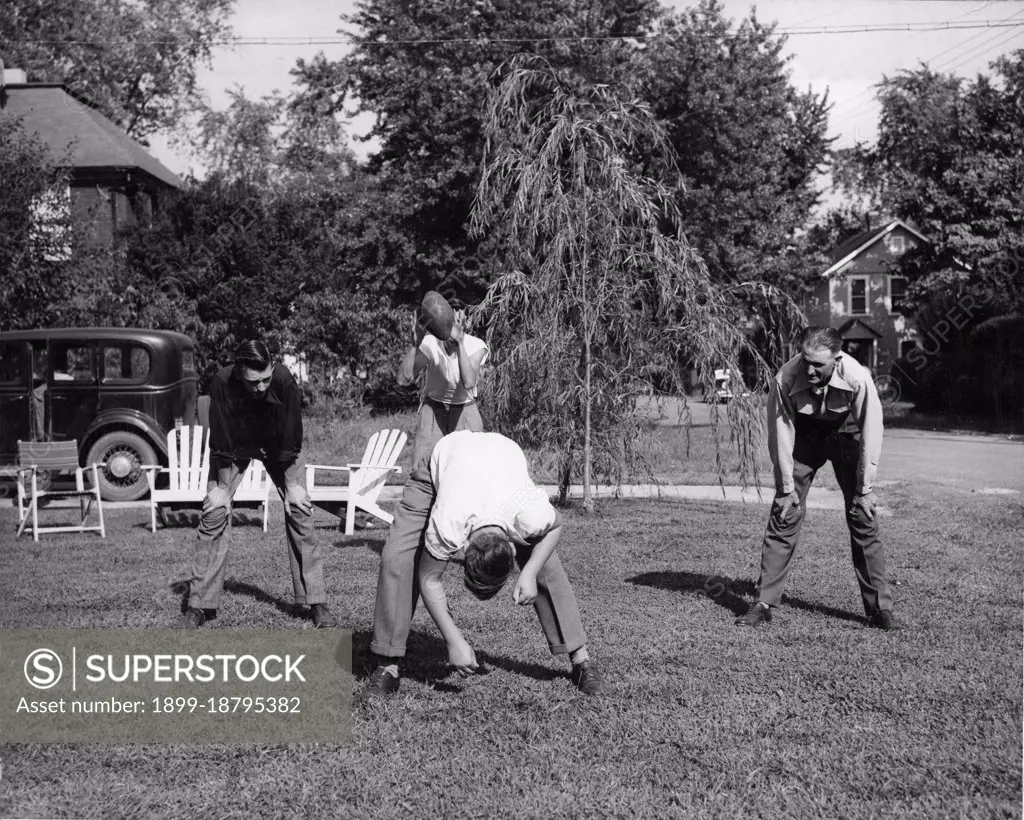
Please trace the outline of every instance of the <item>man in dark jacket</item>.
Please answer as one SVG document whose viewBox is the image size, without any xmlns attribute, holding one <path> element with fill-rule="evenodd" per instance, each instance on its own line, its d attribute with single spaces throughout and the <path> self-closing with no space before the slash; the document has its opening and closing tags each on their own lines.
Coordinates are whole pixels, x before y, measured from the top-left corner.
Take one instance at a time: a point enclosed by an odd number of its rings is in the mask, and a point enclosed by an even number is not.
<svg viewBox="0 0 1024 820">
<path fill-rule="evenodd" d="M 193 559 L 188 607 L 183 628 L 199 628 L 206 620 L 208 611 L 218 609 L 227 561 L 231 500 L 252 458 L 262 460 L 284 503 L 289 555 L 296 604 L 308 605 L 316 628 L 338 625 L 326 604 L 322 554 L 313 530 L 312 507 L 303 480 L 299 459 L 303 436 L 299 390 L 289 371 L 281 364 L 275 365 L 265 344 L 260 341 L 247 341 L 236 350 L 234 366 L 221 369 L 211 381 L 209 411 L 211 480 L 204 503 Z"/>
</svg>

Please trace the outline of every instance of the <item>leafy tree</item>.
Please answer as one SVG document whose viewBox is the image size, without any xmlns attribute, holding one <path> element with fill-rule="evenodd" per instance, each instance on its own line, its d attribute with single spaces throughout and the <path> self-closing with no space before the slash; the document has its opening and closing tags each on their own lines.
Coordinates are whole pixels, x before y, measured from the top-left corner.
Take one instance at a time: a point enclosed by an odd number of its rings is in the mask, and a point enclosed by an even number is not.
<svg viewBox="0 0 1024 820">
<path fill-rule="evenodd" d="M 913 308 L 921 345 L 903 365 L 905 381 L 914 385 L 922 409 L 1024 418 L 1024 385 L 1018 375 L 1007 381 L 1005 373 L 1020 373 L 1020 358 L 1015 354 L 1024 306 L 1024 164 L 1024 49 L 994 61 L 995 78 L 981 75 L 972 81 L 934 71 L 925 66 L 883 79 L 878 91 L 881 109 L 877 144 L 860 144 L 840 154 L 840 183 L 852 194 L 867 196 L 874 206 L 913 223 L 931 242 L 903 256 L 899 267 L 910 282 L 906 305 Z"/>
<path fill-rule="evenodd" d="M 285 100 L 277 94 L 266 95 L 259 100 L 252 100 L 246 97 L 243 89 L 236 87 L 227 91 L 230 102 L 225 110 L 215 110 L 205 106 L 201 109 L 193 142 L 196 150 L 211 175 L 247 186 L 267 186 L 275 179 L 280 153 L 279 136 Z"/>
<path fill-rule="evenodd" d="M 357 163 L 355 156 L 348 144 L 348 137 L 340 119 L 344 114 L 342 95 L 337 93 L 338 83 L 336 78 L 337 64 L 328 63 L 323 54 L 319 53 L 310 61 L 299 59 L 291 72 L 297 87 L 288 98 L 285 115 L 285 130 L 281 138 L 283 166 L 294 173 L 309 175 L 329 183 L 354 174 Z"/>
<path fill-rule="evenodd" d="M 862 144 L 840 153 L 841 180 L 848 191 L 869 196 L 874 205 L 910 222 L 929 238 L 931 245 L 905 257 L 904 272 L 911 281 L 910 298 L 925 305 L 936 291 L 955 293 L 964 287 L 992 302 L 991 312 L 1024 311 L 1024 290 L 1021 273 L 1024 260 L 1024 161 L 1024 49 L 995 61 L 996 80 L 982 75 L 972 82 L 932 71 L 926 65 L 882 80 L 877 93 L 882 106 L 877 144 Z"/>
<path fill-rule="evenodd" d="M 64 248 L 52 248 L 54 238 L 61 245 L 70 240 L 71 222 L 67 209 L 43 206 L 49 199 L 58 199 L 67 186 L 67 173 L 51 158 L 38 136 L 25 131 L 19 119 L 6 115 L 0 117 L 0 260 L 0 328 L 31 327 L 39 322 L 52 298 L 52 290 L 64 280 Z"/>
<path fill-rule="evenodd" d="M 353 99 L 360 109 L 377 117 L 369 136 L 381 144 L 368 165 L 382 189 L 377 221 L 396 239 L 383 250 L 390 266 L 398 270 L 396 301 L 413 303 L 425 290 L 438 287 L 446 277 L 462 298 L 474 301 L 482 295 L 491 272 L 464 263 L 475 255 L 476 244 L 466 233 L 483 147 L 483 117 L 493 72 L 511 55 L 523 51 L 541 54 L 560 70 L 598 81 L 609 81 L 625 69 L 630 44 L 601 38 L 643 35 L 657 12 L 656 0 L 600 0 L 568 4 L 554 0 L 427 0 L 412 5 L 402 0 L 366 0 L 343 20 L 358 31 L 359 44 L 340 63 L 300 67 L 308 80 L 307 93 L 340 105 L 343 99 Z"/>
<path fill-rule="evenodd" d="M 666 15 L 645 49 L 636 55 L 639 92 L 651 105 L 677 155 L 683 183 L 675 193 L 687 237 L 703 257 L 714 280 L 720 282 L 763 282 L 799 295 L 815 265 L 800 242 L 800 230 L 806 226 L 819 199 L 814 180 L 828 156 L 830 141 L 827 134 L 828 97 L 793 88 L 783 52 L 786 38 L 758 20 L 753 10 L 734 30 L 720 0 L 703 0 L 684 11 Z"/>
<path fill-rule="evenodd" d="M 61 82 L 88 99 L 130 135 L 142 141 L 155 131 L 176 126 L 182 115 L 201 101 L 196 82 L 197 66 L 209 60 L 213 46 L 231 36 L 227 22 L 234 0 L 22 0 L 6 0 L 0 19 L 0 38 L 7 67 L 25 68 L 30 81 Z"/>
<path fill-rule="evenodd" d="M 492 409 L 495 426 L 526 444 L 556 451 L 563 501 L 573 473 L 582 474 L 585 508 L 592 510 L 591 484 L 596 474 L 618 482 L 624 469 L 634 470 L 641 464 L 635 446 L 642 429 L 635 400 L 657 369 L 673 370 L 680 356 L 692 362 L 707 379 L 717 366 L 737 368 L 741 351 L 755 358 L 762 381 L 769 375 L 763 362 L 751 349 L 722 291 L 715 287 L 701 258 L 687 242 L 670 190 L 655 179 L 636 174 L 641 157 L 653 156 L 669 167 L 672 153 L 650 111 L 640 104 L 623 104 L 609 87 L 567 83 L 537 61 L 513 60 L 490 103 L 487 118 L 487 152 L 472 223 L 477 231 L 496 230 L 507 253 L 504 268 L 478 309 L 494 354 Z M 758 426 L 755 404 L 740 399 L 729 407 L 744 471 L 751 469 Z"/>
<path fill-rule="evenodd" d="M 313 92 L 303 92 L 301 84 L 312 81 L 305 76 L 318 63 L 307 64 L 300 60 L 295 73 L 300 83 L 300 90 L 288 97 L 275 93 L 251 101 L 239 86 L 228 91 L 230 102 L 226 109 L 218 110 L 203 106 L 197 120 L 196 132 L 192 139 L 193 150 L 201 157 L 208 171 L 225 179 L 274 190 L 284 190 L 298 186 L 323 187 L 353 174 L 356 164 L 354 155 L 347 144 L 345 132 L 330 101 Z"/>
</svg>

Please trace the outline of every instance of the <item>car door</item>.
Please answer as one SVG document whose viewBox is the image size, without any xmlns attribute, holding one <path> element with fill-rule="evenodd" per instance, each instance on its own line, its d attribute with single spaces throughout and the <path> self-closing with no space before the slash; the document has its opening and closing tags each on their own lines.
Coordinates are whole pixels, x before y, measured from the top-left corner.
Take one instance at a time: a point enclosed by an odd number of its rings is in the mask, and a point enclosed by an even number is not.
<svg viewBox="0 0 1024 820">
<path fill-rule="evenodd" d="M 99 388 L 96 341 L 78 339 L 70 340 L 59 340 L 51 339 L 49 349 L 48 385 L 46 401 L 48 432 L 54 441 L 81 439 L 98 412 Z"/>
<path fill-rule="evenodd" d="M 32 365 L 31 344 L 26 341 L 2 341 L 0 345 L 0 464 L 11 465 L 17 462 L 18 440 L 27 441 L 33 439 L 34 406 L 32 402 Z"/>
</svg>

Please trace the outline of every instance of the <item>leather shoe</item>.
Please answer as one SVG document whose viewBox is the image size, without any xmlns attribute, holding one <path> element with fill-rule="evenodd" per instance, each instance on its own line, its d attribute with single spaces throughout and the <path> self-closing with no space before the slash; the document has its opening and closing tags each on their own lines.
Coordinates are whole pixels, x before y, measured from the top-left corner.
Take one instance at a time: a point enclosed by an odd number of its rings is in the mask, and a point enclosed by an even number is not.
<svg viewBox="0 0 1024 820">
<path fill-rule="evenodd" d="M 330 611 L 326 604 L 312 604 L 310 608 L 315 628 L 336 628 L 338 625 L 338 621 Z"/>
<path fill-rule="evenodd" d="M 400 677 L 392 673 L 383 666 L 377 666 L 371 674 L 360 696 L 363 699 L 381 698 L 389 696 L 397 692 L 400 685 Z"/>
<path fill-rule="evenodd" d="M 571 675 L 572 683 L 582 692 L 587 695 L 596 695 L 600 693 L 603 681 L 599 671 L 591 661 L 587 660 L 573 665 Z"/>
<path fill-rule="evenodd" d="M 186 629 L 198 629 L 206 622 L 207 618 L 204 610 L 197 608 L 189 607 L 185 613 L 181 628 Z"/>
<path fill-rule="evenodd" d="M 756 627 L 762 623 L 769 623 L 772 619 L 772 615 L 770 606 L 761 602 L 758 602 L 750 607 L 747 613 L 735 620 L 735 625 L 749 627 Z"/>
<path fill-rule="evenodd" d="M 879 610 L 869 617 L 869 626 L 880 629 L 884 631 L 893 631 L 899 628 L 893 617 L 891 611 L 887 610 Z"/>
</svg>

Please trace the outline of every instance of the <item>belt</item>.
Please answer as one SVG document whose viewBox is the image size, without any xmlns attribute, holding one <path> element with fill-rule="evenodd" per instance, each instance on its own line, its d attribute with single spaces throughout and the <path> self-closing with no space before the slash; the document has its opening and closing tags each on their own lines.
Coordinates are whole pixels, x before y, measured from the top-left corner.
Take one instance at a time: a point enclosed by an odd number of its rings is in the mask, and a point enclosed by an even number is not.
<svg viewBox="0 0 1024 820">
<path fill-rule="evenodd" d="M 447 403 L 436 400 L 426 396 L 424 403 L 426 403 L 445 408 L 447 411 L 454 407 L 465 407 L 476 403 L 476 399 L 471 399 L 467 402 L 455 404 L 456 403 Z"/>
</svg>

